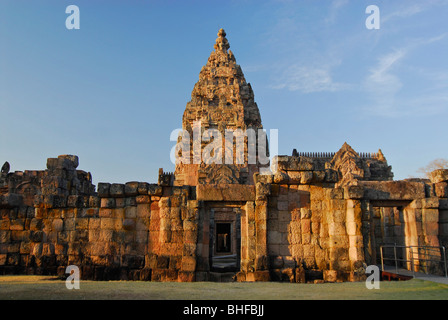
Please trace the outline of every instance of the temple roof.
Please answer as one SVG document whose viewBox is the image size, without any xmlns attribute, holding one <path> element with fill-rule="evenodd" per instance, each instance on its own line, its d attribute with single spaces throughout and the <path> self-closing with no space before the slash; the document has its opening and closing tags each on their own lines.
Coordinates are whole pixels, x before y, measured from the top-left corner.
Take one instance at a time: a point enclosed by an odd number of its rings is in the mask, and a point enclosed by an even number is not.
<svg viewBox="0 0 448 320">
<path fill-rule="evenodd" d="M 202 67 L 199 76 L 199 80 L 195 85 L 192 91 L 191 97 L 191 101 L 187 103 L 183 118 L 183 128 L 187 129 L 192 127 L 194 121 L 201 121 L 202 127 L 224 129 L 229 128 L 233 129 L 238 128 L 245 129 L 250 127 L 257 128 L 262 128 L 260 115 L 258 107 L 254 100 L 254 94 L 252 90 L 251 85 L 247 83 L 241 68 L 236 62 L 235 57 L 230 48 L 224 29 L 220 29 L 212 51 L 205 66 Z"/>
</svg>

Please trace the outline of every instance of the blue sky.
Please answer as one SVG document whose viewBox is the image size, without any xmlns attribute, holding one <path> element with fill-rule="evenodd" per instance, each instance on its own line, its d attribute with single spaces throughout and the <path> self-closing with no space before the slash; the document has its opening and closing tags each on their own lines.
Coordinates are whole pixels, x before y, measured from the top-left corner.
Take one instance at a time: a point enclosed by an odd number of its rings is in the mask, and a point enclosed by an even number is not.
<svg viewBox="0 0 448 320">
<path fill-rule="evenodd" d="M 157 181 L 158 168 L 174 171 L 169 156 L 173 143 L 169 138 L 172 130 L 181 127 L 182 115 L 202 66 L 207 62 L 219 29 L 224 27 L 232 50 L 255 94 L 265 129 L 279 129 L 279 154 L 291 154 L 292 150 L 315 152 L 336 152 L 346 140 L 357 152 L 377 152 L 381 147 L 398 180 L 418 175 L 417 170 L 437 158 L 448 158 L 447 138 L 448 100 L 448 0 L 420 1 L 405 0 L 387 1 L 362 0 L 278 1 L 243 0 L 235 1 L 99 1 L 70 0 L 39 1 L 1 0 L 0 5 L 0 162 L 9 161 L 13 170 L 44 170 L 47 158 L 65 154 L 77 154 L 80 159 L 79 169 L 92 172 L 94 182 Z M 80 8 L 80 30 L 67 30 L 65 8 L 72 3 Z M 380 30 L 368 30 L 365 25 L 367 5 L 377 5 L 380 10 Z"/>
</svg>

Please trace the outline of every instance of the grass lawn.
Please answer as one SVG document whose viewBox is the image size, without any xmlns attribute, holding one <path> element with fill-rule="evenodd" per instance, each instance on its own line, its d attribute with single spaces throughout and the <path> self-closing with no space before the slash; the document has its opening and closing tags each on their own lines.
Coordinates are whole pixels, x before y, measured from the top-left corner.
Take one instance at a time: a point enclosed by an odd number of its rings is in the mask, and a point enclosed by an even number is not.
<svg viewBox="0 0 448 320">
<path fill-rule="evenodd" d="M 72 300 L 94 300 L 132 299 L 195 300 L 316 300 L 339 299 L 382 300 L 405 300 L 409 299 L 426 300 L 439 300 L 448 299 L 448 285 L 440 284 L 416 279 L 404 281 L 381 282 L 380 289 L 367 289 L 364 282 L 311 284 L 298 284 L 269 282 L 245 283 L 236 282 L 230 283 L 197 282 L 193 283 L 122 281 L 81 281 L 79 290 L 68 290 L 65 285 L 65 281 L 46 276 L 0 276 L 0 300 L 18 300 L 22 299 L 31 300 L 50 300 L 55 299 Z"/>
</svg>

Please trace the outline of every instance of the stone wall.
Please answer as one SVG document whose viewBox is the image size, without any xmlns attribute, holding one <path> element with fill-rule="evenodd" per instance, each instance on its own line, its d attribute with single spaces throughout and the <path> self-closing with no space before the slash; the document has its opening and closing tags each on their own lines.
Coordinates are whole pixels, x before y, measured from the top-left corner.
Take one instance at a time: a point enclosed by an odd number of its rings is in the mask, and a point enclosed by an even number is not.
<svg viewBox="0 0 448 320">
<path fill-rule="evenodd" d="M 238 258 L 238 271 L 234 279 L 241 281 L 289 281 L 293 282 L 354 281 L 363 279 L 366 265 L 380 263 L 380 246 L 393 243 L 404 246 L 447 246 L 448 180 L 447 170 L 436 172 L 431 180 L 380 181 L 354 180 L 352 184 L 339 185 L 340 172 L 326 166 L 323 161 L 305 157 L 283 157 L 277 163 L 279 170 L 275 175 L 254 175 L 254 185 L 228 184 L 185 186 L 173 186 L 167 179 L 160 179 L 159 183 L 131 182 L 124 184 L 99 183 L 97 189 L 91 184 L 91 174 L 76 169 L 79 160 L 73 156 L 62 156 L 47 161 L 47 170 L 3 173 L 0 180 L 0 274 L 57 274 L 64 276 L 66 265 L 80 266 L 82 278 L 100 280 L 121 279 L 163 281 L 201 281 L 218 279 L 211 269 L 211 253 L 213 249 L 213 219 L 232 222 L 237 234 L 235 247 Z M 425 253 L 419 252 L 416 267 L 437 270 L 438 266 L 424 264 Z M 401 257 L 410 256 L 409 248 L 398 252 Z"/>
<path fill-rule="evenodd" d="M 23 173 L 17 172 L 2 177 L 3 192 L 0 205 L 1 218 L 0 223 L 0 273 L 51 274 L 64 275 L 66 266 L 75 265 L 80 266 L 82 279 L 106 280 L 119 279 L 168 281 L 194 281 L 197 234 L 197 201 L 190 199 L 189 187 L 166 187 L 140 182 L 131 182 L 124 184 L 99 183 L 97 193 L 84 172 L 76 170 L 78 158 L 69 156 L 61 156 L 56 159 L 48 159 L 47 170 Z M 16 187 L 25 180 L 33 192 Z"/>
</svg>

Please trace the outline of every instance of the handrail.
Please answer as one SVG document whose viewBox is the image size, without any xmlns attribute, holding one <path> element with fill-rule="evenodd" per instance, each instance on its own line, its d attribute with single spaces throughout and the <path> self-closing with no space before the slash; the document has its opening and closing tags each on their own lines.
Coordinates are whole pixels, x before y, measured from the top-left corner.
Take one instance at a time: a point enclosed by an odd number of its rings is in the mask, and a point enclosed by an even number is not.
<svg viewBox="0 0 448 320">
<path fill-rule="evenodd" d="M 446 256 L 446 250 L 444 246 L 405 246 L 393 244 L 394 245 L 384 245 L 380 246 L 381 264 L 383 271 L 384 269 L 384 260 L 391 260 L 395 262 L 395 269 L 398 274 L 398 262 L 410 262 L 411 267 L 411 271 L 415 274 L 415 260 L 419 266 L 421 262 L 432 262 L 443 263 L 444 267 L 444 271 L 445 277 L 448 277 L 447 261 Z M 409 255 L 409 259 L 398 258 L 396 248 L 408 249 L 410 250 Z M 383 248 L 394 248 L 394 254 L 393 258 L 384 257 Z M 439 257 L 439 255 L 428 255 L 428 249 L 431 250 L 437 249 L 440 255 L 440 259 L 428 259 L 428 257 L 432 257 L 434 256 Z M 419 252 L 420 248 L 421 249 L 425 250 L 424 258 L 420 257 Z M 425 263 L 425 269 L 427 274 L 427 266 Z M 415 253 L 417 253 L 417 258 L 415 257 Z M 416 248 L 416 252 L 414 251 Z"/>
</svg>

